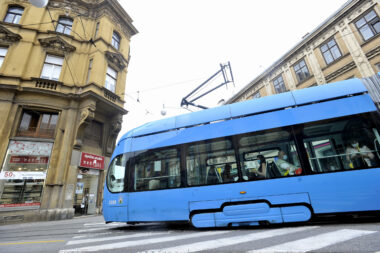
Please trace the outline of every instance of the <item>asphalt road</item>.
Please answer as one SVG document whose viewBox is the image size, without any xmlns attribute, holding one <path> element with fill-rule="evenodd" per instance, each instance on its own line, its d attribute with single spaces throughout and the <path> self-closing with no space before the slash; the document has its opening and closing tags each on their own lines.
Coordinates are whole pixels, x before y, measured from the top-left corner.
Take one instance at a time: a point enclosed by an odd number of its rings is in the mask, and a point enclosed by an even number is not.
<svg viewBox="0 0 380 253">
<path fill-rule="evenodd" d="M 18 252 L 22 253 L 47 252 L 57 252 L 61 253 L 76 252 L 178 252 L 306 252 L 310 251 L 317 252 L 380 252 L 380 219 L 373 219 L 319 222 L 286 226 L 251 227 L 222 229 L 195 229 L 187 225 L 148 224 L 128 225 L 121 223 L 104 224 L 102 216 L 93 216 L 91 217 L 81 217 L 70 220 L 9 225 L 0 226 L 0 252 L 9 253 Z"/>
</svg>

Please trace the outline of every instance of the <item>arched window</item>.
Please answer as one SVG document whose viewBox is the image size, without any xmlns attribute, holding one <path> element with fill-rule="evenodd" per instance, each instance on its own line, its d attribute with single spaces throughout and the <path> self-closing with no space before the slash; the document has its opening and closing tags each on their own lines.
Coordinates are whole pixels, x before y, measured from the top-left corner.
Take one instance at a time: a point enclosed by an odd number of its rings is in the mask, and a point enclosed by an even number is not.
<svg viewBox="0 0 380 253">
<path fill-rule="evenodd" d="M 57 27 L 56 28 L 56 32 L 62 33 L 70 35 L 72 29 L 73 21 L 72 19 L 64 17 L 60 17 L 58 21 Z"/>
<path fill-rule="evenodd" d="M 116 48 L 118 51 L 120 44 L 120 36 L 117 32 L 113 32 L 112 41 L 112 46 Z"/>
<path fill-rule="evenodd" d="M 16 24 L 19 24 L 21 18 L 24 10 L 24 8 L 19 6 L 9 6 L 8 10 L 4 19 L 4 22 Z"/>
</svg>

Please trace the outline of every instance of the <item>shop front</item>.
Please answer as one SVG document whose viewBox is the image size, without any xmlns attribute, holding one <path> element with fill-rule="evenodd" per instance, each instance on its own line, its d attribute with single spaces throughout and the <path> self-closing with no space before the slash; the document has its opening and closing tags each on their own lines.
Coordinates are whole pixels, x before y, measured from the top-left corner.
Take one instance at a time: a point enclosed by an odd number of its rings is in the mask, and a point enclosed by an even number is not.
<svg viewBox="0 0 380 253">
<path fill-rule="evenodd" d="M 95 214 L 100 212 L 101 204 L 103 179 L 104 175 L 104 157 L 92 154 L 82 152 L 81 154 L 78 171 L 77 181 L 74 199 L 74 208 L 76 214 Z"/>
<path fill-rule="evenodd" d="M 0 211 L 26 210 L 31 209 L 39 209 L 41 205 L 41 200 L 50 158 L 53 144 L 52 142 L 24 141 L 14 140 L 10 140 L 5 158 L 0 173 Z"/>
</svg>

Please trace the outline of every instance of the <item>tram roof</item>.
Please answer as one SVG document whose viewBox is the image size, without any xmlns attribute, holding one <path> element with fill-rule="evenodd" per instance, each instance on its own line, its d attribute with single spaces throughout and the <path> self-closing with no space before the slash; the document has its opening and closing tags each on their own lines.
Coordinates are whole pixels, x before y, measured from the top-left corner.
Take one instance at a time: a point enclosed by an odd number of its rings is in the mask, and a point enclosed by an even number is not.
<svg viewBox="0 0 380 253">
<path fill-rule="evenodd" d="M 184 114 L 147 123 L 130 131 L 123 135 L 122 139 L 130 138 L 168 131 L 183 128 L 219 121 L 251 115 L 303 105 L 332 99 L 367 92 L 367 90 L 360 79 L 355 78 L 346 80 L 303 89 L 290 91 L 283 93 L 245 101 L 226 105 L 195 112 Z"/>
</svg>

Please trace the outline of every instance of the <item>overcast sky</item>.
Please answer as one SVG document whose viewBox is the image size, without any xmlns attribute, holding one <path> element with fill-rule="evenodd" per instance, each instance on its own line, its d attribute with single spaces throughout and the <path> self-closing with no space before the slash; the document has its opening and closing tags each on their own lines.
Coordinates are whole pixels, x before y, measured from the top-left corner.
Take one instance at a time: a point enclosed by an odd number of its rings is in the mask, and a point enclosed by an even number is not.
<svg viewBox="0 0 380 253">
<path fill-rule="evenodd" d="M 131 38 L 131 59 L 128 69 L 126 86 L 125 107 L 129 112 L 123 119 L 123 127 L 120 134 L 147 122 L 163 118 L 161 111 L 164 103 L 167 112 L 165 118 L 188 111 L 179 109 L 181 99 L 220 69 L 220 64 L 230 62 L 235 81 L 235 87 L 231 84 L 204 98 L 198 103 L 209 107 L 216 106 L 220 99 L 227 99 L 242 88 L 298 43 L 304 35 L 314 29 L 343 5 L 347 0 L 279 0 L 267 1 L 245 0 L 118 0 L 133 20 L 134 26 L 138 29 L 139 33 Z M 220 76 L 212 82 L 210 87 L 222 83 L 223 78 Z M 193 110 L 197 109 L 188 107 Z"/>
</svg>

